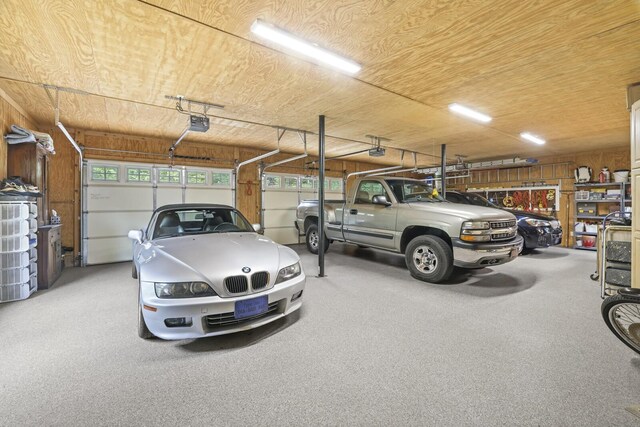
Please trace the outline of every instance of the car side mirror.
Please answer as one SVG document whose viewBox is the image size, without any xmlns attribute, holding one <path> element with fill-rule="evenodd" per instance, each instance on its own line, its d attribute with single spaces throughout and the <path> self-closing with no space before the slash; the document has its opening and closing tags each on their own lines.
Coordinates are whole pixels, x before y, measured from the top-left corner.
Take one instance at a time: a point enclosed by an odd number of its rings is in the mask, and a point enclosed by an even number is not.
<svg viewBox="0 0 640 427">
<path fill-rule="evenodd" d="M 143 234 L 142 230 L 130 230 L 128 233 L 128 238 L 132 240 L 139 242 L 137 243 L 142 243 L 142 240 Z"/>
<path fill-rule="evenodd" d="M 372 199 L 372 203 L 375 205 L 382 205 L 386 207 L 391 206 L 392 202 L 391 204 L 387 199 L 385 195 L 374 195 Z"/>
<path fill-rule="evenodd" d="M 254 231 L 259 232 L 261 231 L 261 225 L 259 224 L 252 224 Z"/>
</svg>

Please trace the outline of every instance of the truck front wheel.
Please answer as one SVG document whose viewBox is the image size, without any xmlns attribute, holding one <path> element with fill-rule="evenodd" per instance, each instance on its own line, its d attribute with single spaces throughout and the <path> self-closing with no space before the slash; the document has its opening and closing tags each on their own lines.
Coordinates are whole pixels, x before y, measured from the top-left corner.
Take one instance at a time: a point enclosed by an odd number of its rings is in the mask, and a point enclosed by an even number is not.
<svg viewBox="0 0 640 427">
<path fill-rule="evenodd" d="M 306 244 L 307 248 L 310 252 L 314 254 L 318 254 L 320 241 L 319 237 L 319 233 L 317 224 L 311 224 L 307 229 L 305 235 Z M 324 252 L 326 253 L 328 250 L 330 242 L 325 235 L 324 240 Z"/>
<path fill-rule="evenodd" d="M 435 236 L 423 235 L 415 238 L 409 242 L 405 252 L 405 258 L 408 269 L 413 277 L 420 280 L 433 283 L 439 283 L 448 279 L 453 271 L 453 255 L 452 250 L 447 243 L 440 238 Z"/>
</svg>

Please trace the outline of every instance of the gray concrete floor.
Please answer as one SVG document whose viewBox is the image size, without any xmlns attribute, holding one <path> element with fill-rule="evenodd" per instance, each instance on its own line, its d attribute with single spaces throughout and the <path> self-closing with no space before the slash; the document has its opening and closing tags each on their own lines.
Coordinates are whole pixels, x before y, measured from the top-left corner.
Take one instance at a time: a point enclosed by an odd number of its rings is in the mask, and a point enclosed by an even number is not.
<svg viewBox="0 0 640 427">
<path fill-rule="evenodd" d="M 0 305 L 0 425 L 150 425 L 154 424 L 271 425 L 640 425 L 640 420 L 624 409 L 640 402 L 640 358 L 610 334 L 600 316 L 600 300 L 597 285 L 588 278 L 595 268 L 595 254 L 558 248 L 537 251 L 506 265 L 467 273 L 457 273 L 449 285 L 432 285 L 411 279 L 401 256 L 334 244 L 327 255 L 327 278 L 316 279 L 316 259 L 298 246 L 308 278 L 304 306 L 298 314 L 254 331 L 229 336 L 189 341 L 143 341 L 136 336 L 136 282 L 130 278 L 129 263 L 66 270 L 54 289 L 38 293 L 26 301 Z"/>
</svg>

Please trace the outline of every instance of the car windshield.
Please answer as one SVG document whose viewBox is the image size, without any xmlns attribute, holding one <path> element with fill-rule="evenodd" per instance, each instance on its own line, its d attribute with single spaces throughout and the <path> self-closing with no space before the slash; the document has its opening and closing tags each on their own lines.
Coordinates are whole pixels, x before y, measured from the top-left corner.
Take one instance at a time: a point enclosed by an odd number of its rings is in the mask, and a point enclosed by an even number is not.
<svg viewBox="0 0 640 427">
<path fill-rule="evenodd" d="M 437 191 L 431 186 L 419 181 L 407 180 L 388 180 L 387 182 L 399 203 L 422 202 L 441 202 L 445 200 L 438 195 Z"/>
<path fill-rule="evenodd" d="M 495 204 L 482 196 L 476 194 L 470 193 L 466 193 L 465 196 L 469 202 L 469 204 L 479 206 L 495 208 L 501 208 Z"/>
<path fill-rule="evenodd" d="M 238 232 L 255 232 L 252 226 L 236 209 L 226 208 L 191 208 L 187 209 L 166 210 L 159 213 L 155 223 L 152 239 L 201 234 Z"/>
</svg>

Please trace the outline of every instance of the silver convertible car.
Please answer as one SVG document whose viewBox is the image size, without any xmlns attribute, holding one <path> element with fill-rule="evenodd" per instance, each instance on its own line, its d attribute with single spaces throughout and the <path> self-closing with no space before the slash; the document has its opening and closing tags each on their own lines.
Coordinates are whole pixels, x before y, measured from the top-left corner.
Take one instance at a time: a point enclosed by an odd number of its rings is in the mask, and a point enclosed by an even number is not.
<svg viewBox="0 0 640 427">
<path fill-rule="evenodd" d="M 139 306 L 138 331 L 141 338 L 183 339 L 219 335 L 255 328 L 287 315 L 300 308 L 306 279 L 297 253 L 257 233 L 259 226 L 252 226 L 239 211 L 229 206 L 208 204 L 184 204 L 160 206 L 153 214 L 146 232 L 131 229 L 129 236 L 134 242 L 132 275 L 139 280 Z"/>
</svg>

